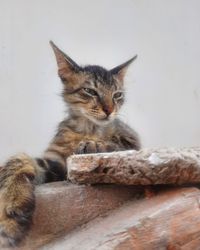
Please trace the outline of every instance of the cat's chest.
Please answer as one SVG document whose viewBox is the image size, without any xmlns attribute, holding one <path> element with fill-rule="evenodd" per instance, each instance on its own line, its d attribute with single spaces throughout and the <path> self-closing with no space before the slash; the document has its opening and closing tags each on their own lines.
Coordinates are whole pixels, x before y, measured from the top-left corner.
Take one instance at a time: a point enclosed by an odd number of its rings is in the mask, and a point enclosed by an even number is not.
<svg viewBox="0 0 200 250">
<path fill-rule="evenodd" d="M 93 136 L 95 136 L 99 138 L 100 139 L 105 140 L 113 136 L 114 132 L 114 126 L 102 126 L 101 128 L 101 126 L 97 128 L 94 133 L 90 134 Z"/>
<path fill-rule="evenodd" d="M 93 123 L 84 120 L 80 120 L 73 123 L 73 130 L 80 135 L 84 136 L 82 137 L 95 138 L 93 137 L 98 138 L 102 140 L 112 137 L 115 132 L 115 124 L 113 123 L 106 125 L 106 126 L 102 124 L 103 125 L 97 125 Z"/>
</svg>

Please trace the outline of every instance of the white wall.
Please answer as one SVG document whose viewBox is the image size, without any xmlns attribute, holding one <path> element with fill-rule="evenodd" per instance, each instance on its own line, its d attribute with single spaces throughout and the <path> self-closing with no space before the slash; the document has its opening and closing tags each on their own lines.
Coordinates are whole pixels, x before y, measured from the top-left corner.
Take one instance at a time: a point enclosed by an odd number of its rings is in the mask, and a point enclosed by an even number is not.
<svg viewBox="0 0 200 250">
<path fill-rule="evenodd" d="M 36 156 L 43 151 L 54 134 L 57 124 L 64 116 L 64 107 L 59 94 L 61 90 L 61 84 L 57 76 L 56 64 L 55 59 L 48 42 L 51 39 L 75 60 L 80 63 L 93 63 L 102 65 L 109 68 L 121 63 L 137 53 L 139 57 L 135 65 L 131 66 L 127 79 L 127 102 L 123 110 L 121 117 L 138 130 L 141 135 L 144 146 L 194 146 L 200 144 L 200 13 L 200 0 L 105 0 L 72 0 L 28 0 L 0 0 L 0 161 L 4 160 L 10 155 L 23 151 Z"/>
</svg>

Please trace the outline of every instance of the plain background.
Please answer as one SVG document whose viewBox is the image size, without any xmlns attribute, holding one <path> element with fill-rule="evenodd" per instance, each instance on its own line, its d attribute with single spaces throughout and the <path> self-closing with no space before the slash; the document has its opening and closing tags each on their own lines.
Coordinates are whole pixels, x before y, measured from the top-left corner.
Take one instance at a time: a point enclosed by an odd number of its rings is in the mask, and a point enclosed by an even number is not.
<svg viewBox="0 0 200 250">
<path fill-rule="evenodd" d="M 129 69 L 126 81 L 127 101 L 121 113 L 121 118 L 133 127 L 140 133 L 145 147 L 170 146 L 174 147 L 195 146 L 199 145 L 200 135 L 200 1 L 196 0 L 87 0 L 80 1 L 76 0 L 27 0 L 0 0 L 0 161 L 4 160 L 9 156 L 22 151 L 34 156 L 39 156 L 47 146 L 55 132 L 57 125 L 65 116 L 65 107 L 59 95 L 62 90 L 62 86 L 57 76 L 57 69 L 55 59 L 49 44 L 50 38 L 77 62 L 81 64 L 98 64 L 108 68 L 114 67 L 138 53 L 138 59 Z"/>
</svg>

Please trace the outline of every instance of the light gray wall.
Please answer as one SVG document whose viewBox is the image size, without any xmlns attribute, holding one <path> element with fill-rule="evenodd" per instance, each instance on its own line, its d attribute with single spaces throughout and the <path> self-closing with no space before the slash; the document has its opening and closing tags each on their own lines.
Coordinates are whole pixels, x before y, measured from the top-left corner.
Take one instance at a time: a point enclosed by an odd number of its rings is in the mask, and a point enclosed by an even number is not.
<svg viewBox="0 0 200 250">
<path fill-rule="evenodd" d="M 43 151 L 54 134 L 57 124 L 64 116 L 64 106 L 59 95 L 62 86 L 57 76 L 56 64 L 55 59 L 48 42 L 51 39 L 75 60 L 80 63 L 93 63 L 102 65 L 109 68 L 121 63 L 137 53 L 139 57 L 135 64 L 130 67 L 127 78 L 127 102 L 122 111 L 121 117 L 141 134 L 144 146 L 194 146 L 199 144 L 200 136 L 200 1 L 196 0 L 87 0 L 80 1 L 58 0 L 16 0 L 0 0 L 0 156 L 0 160 L 4 160 L 10 155 L 23 151 L 36 156 Z"/>
</svg>

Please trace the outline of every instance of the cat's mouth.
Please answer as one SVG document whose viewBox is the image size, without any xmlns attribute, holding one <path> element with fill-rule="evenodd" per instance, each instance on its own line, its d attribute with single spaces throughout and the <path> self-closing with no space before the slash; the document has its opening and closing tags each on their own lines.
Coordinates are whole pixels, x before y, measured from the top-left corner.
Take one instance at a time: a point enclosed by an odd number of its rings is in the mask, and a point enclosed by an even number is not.
<svg viewBox="0 0 200 250">
<path fill-rule="evenodd" d="M 104 114 L 97 114 L 99 115 L 92 113 L 86 112 L 85 110 L 81 109 L 81 113 L 89 120 L 98 125 L 105 125 L 113 121 L 116 115 L 116 112 L 112 112 L 112 113 L 108 115 Z"/>
<path fill-rule="evenodd" d="M 94 123 L 100 125 L 104 125 L 110 123 L 112 120 L 113 122 L 114 116 L 115 115 L 111 115 L 107 116 L 106 115 L 102 117 L 103 116 L 95 116 L 88 114 L 85 113 L 85 115 L 84 113 L 85 117 Z"/>
</svg>

